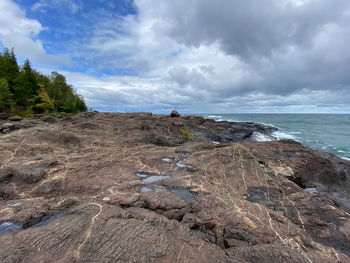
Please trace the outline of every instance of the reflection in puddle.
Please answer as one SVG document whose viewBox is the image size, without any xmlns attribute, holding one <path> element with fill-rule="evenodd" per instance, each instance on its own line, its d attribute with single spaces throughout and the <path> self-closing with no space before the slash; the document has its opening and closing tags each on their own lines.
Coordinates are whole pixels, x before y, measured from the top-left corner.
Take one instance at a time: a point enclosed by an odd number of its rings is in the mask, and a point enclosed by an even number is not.
<svg viewBox="0 0 350 263">
<path fill-rule="evenodd" d="M 11 202 L 6 204 L 4 204 L 8 207 L 16 207 L 21 205 L 23 203 L 21 202 Z"/>
<path fill-rule="evenodd" d="M 180 168 L 193 168 L 193 166 L 188 164 L 182 163 L 187 161 L 187 159 L 186 159 L 182 159 L 176 163 L 176 166 Z"/>
<path fill-rule="evenodd" d="M 32 227 L 40 227 L 48 224 L 54 221 L 67 215 L 69 214 L 67 213 L 57 213 L 59 214 L 55 214 L 51 216 L 44 217 L 43 220 L 42 220 L 38 223 L 33 225 Z"/>
<path fill-rule="evenodd" d="M 0 224 L 0 234 L 1 234 L 8 231 L 14 231 L 20 229 L 21 229 L 21 225 L 18 224 L 13 222 L 7 221 Z"/>
<path fill-rule="evenodd" d="M 169 175 L 157 175 L 138 173 L 134 174 L 138 177 L 142 178 L 142 182 L 147 183 L 151 183 L 159 181 L 165 179 L 171 178 L 171 176 Z"/>
<path fill-rule="evenodd" d="M 148 174 L 136 173 L 135 175 L 138 177 L 145 178 L 150 176 L 152 176 Z"/>
<path fill-rule="evenodd" d="M 153 192 L 155 190 L 153 188 L 149 187 L 142 187 L 140 190 L 141 193 Z"/>
<path fill-rule="evenodd" d="M 186 203 L 191 204 L 192 202 L 197 200 L 197 197 L 187 189 L 171 189 L 170 191 L 175 194 L 182 198 Z"/>
<path fill-rule="evenodd" d="M 317 192 L 316 188 L 305 188 L 304 190 L 309 193 L 317 193 L 318 191 Z"/>
<path fill-rule="evenodd" d="M 146 183 L 151 183 L 159 181 L 164 179 L 171 178 L 171 176 L 167 175 L 154 175 L 156 176 L 151 176 L 141 180 Z"/>
</svg>

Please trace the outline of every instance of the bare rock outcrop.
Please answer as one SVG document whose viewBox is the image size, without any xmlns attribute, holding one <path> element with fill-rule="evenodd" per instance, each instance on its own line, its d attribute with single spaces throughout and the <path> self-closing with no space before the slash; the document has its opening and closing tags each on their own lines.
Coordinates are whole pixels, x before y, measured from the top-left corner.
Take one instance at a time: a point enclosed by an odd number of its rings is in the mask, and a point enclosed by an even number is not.
<svg viewBox="0 0 350 263">
<path fill-rule="evenodd" d="M 333 155 L 306 148 L 296 142 L 288 140 L 255 143 L 253 133 L 257 132 L 268 134 L 276 128 L 250 123 L 217 122 L 194 116 L 181 116 L 177 118 L 146 113 L 120 114 L 91 112 L 48 121 L 40 119 L 20 120 L 15 123 L 19 128 L 0 134 L 0 262 L 350 262 L 350 163 Z"/>
</svg>

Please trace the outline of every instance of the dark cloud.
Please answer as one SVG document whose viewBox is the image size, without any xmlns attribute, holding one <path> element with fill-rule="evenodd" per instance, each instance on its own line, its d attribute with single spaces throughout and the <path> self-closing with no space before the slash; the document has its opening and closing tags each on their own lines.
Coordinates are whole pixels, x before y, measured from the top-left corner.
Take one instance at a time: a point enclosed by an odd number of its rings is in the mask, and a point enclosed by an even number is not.
<svg viewBox="0 0 350 263">
<path fill-rule="evenodd" d="M 342 89 L 350 87 L 350 74 L 348 74 L 348 63 L 350 56 L 349 38 L 350 34 L 350 2 L 346 0 L 327 0 L 319 1 L 315 0 L 293 1 L 283 0 L 279 1 L 271 0 L 262 1 L 258 0 L 248 1 L 235 0 L 231 1 L 220 0 L 216 1 L 206 0 L 198 0 L 188 1 L 181 0 L 168 2 L 155 14 L 162 18 L 159 23 L 167 23 L 166 30 L 159 30 L 161 34 L 167 34 L 178 42 L 189 47 L 196 47 L 218 43 L 219 49 L 229 55 L 235 56 L 248 65 L 251 74 L 256 74 L 260 77 L 254 82 L 248 80 L 239 83 L 241 87 L 227 86 L 222 91 L 222 95 L 233 96 L 240 92 L 262 92 L 266 94 L 274 94 L 287 95 L 303 90 Z M 199 77 L 198 74 L 185 72 L 179 75 L 169 72 L 180 85 L 195 84 Z M 199 85 L 203 85 L 204 79 Z"/>
</svg>

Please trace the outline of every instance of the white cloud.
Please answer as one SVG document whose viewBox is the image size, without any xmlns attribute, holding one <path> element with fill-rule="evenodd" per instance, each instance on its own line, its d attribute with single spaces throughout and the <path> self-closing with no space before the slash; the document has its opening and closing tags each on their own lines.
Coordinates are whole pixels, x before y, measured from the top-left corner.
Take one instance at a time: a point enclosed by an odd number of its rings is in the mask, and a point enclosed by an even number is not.
<svg viewBox="0 0 350 263">
<path fill-rule="evenodd" d="M 82 4 L 83 3 L 72 0 L 40 0 L 34 4 L 31 9 L 34 11 L 43 11 L 50 8 L 51 9 L 57 9 L 59 8 L 64 9 L 68 9 L 71 13 L 75 14 L 77 12 L 82 9 Z"/>
<path fill-rule="evenodd" d="M 326 0 L 322 1 L 308 0 L 265 0 L 242 1 L 180 0 L 174 1 L 152 0 L 135 0 L 134 4 L 138 11 L 136 15 L 121 16 L 106 9 L 99 9 L 84 13 L 84 17 L 90 19 L 92 26 L 84 29 L 86 36 L 69 42 L 70 57 L 79 58 L 88 68 L 85 73 L 62 72 L 78 91 L 84 95 L 89 105 L 101 110 L 143 110 L 166 111 L 175 108 L 189 112 L 283 112 L 318 111 L 350 112 L 347 102 L 350 98 L 346 91 L 350 90 L 350 76 L 348 72 L 348 62 L 350 58 L 350 21 L 349 2 L 344 0 Z M 18 44 L 23 36 L 43 54 L 42 43 L 35 38 L 43 28 L 37 21 L 25 18 L 24 12 L 18 9 L 15 17 L 21 17 L 27 22 L 27 26 L 19 27 L 24 33 L 9 36 Z M 53 6 L 67 0 L 38 1 L 32 8 L 40 11 L 50 2 Z M 115 76 L 95 76 L 104 69 L 117 72 Z M 129 72 L 133 76 L 117 76 L 121 70 Z"/>
<path fill-rule="evenodd" d="M 350 56 L 350 50 L 347 46 L 350 29 L 347 23 L 346 11 L 349 6 L 348 2 L 339 0 L 335 6 L 332 1 L 292 1 L 288 0 L 277 2 L 270 0 L 266 2 L 256 1 L 252 3 L 201 0 L 185 1 L 135 0 L 139 15 L 104 19 L 95 25 L 94 33 L 89 43 L 82 47 L 94 54 L 90 59 L 101 65 L 107 65 L 111 68 L 125 67 L 136 71 L 139 77 L 121 77 L 105 78 L 98 84 L 100 97 L 106 91 L 110 107 L 114 104 L 124 105 L 125 110 L 129 107 L 151 108 L 158 104 L 159 108 L 180 106 L 191 111 L 276 111 L 294 111 L 319 108 L 341 111 L 344 104 L 340 102 L 344 96 L 343 92 L 350 87 L 350 80 L 346 71 L 346 57 Z M 89 84 L 80 86 L 87 99 L 98 104 L 92 92 L 87 92 Z M 329 67 L 336 68 L 336 71 L 330 71 Z"/>
<path fill-rule="evenodd" d="M 36 20 L 27 18 L 25 12 L 16 4 L 9 0 L 0 0 L 0 40 L 3 45 L 7 47 L 15 47 L 16 54 L 23 57 L 27 57 L 37 62 L 46 63 L 56 62 L 66 64 L 70 64 L 69 59 L 46 54 L 42 42 L 38 38 L 39 33 L 46 29 Z"/>
</svg>

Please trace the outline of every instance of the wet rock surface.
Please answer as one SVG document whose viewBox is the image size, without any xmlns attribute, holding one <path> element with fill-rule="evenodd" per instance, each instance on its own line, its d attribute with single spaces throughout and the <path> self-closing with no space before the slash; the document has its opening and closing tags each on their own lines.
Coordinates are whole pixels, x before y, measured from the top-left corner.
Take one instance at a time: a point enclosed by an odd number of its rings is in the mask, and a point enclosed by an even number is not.
<svg viewBox="0 0 350 263">
<path fill-rule="evenodd" d="M 0 134 L 0 262 L 350 262 L 350 163 L 333 155 L 308 149 L 296 142 L 288 140 L 265 142 L 253 142 L 252 133 L 257 132 L 268 134 L 276 128 L 250 123 L 216 122 L 193 116 L 180 116 L 176 118 L 148 113 L 130 114 L 114 114 L 90 112 L 70 117 L 54 119 L 25 119 L 12 122 L 18 128 Z M 10 121 L 2 120 L 1 125 Z"/>
</svg>

